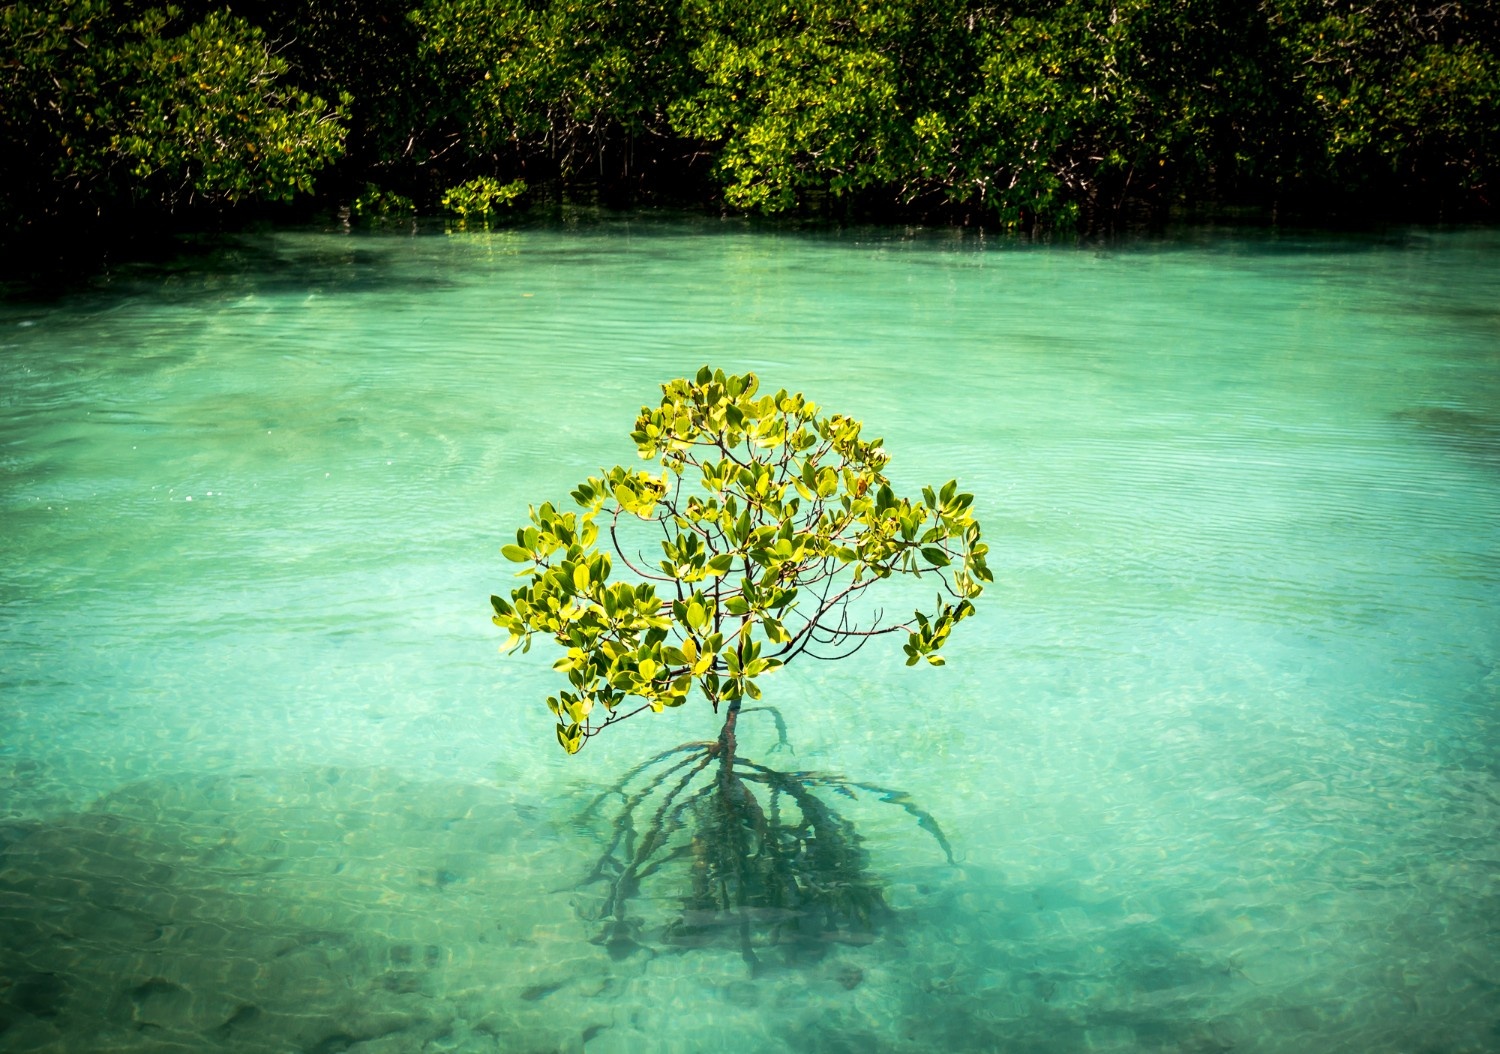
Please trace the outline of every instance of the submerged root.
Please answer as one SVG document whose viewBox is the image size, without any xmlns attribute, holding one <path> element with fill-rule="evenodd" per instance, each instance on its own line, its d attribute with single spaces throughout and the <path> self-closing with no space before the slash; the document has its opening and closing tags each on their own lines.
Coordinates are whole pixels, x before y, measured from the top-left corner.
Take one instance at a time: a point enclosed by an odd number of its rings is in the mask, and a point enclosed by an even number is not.
<svg viewBox="0 0 1500 1054">
<path fill-rule="evenodd" d="M 860 791 L 903 809 L 934 837 L 950 864 L 953 851 L 934 818 L 903 792 L 822 773 L 781 771 L 735 755 L 723 741 L 683 744 L 639 764 L 589 805 L 585 816 L 597 817 L 611 798 L 618 798 L 601 856 L 585 882 L 606 884 L 597 916 L 604 928 L 597 940 L 617 958 L 648 948 L 651 941 L 680 949 L 735 943 L 752 968 L 758 965 L 756 948 L 778 948 L 788 960 L 820 958 L 833 943 L 870 943 L 892 913 L 855 824 L 830 804 L 825 795 L 855 799 Z M 665 900 L 679 904 L 666 918 L 646 919 L 648 905 Z M 675 881 L 676 894 L 641 895 L 649 879 L 652 889 Z"/>
</svg>

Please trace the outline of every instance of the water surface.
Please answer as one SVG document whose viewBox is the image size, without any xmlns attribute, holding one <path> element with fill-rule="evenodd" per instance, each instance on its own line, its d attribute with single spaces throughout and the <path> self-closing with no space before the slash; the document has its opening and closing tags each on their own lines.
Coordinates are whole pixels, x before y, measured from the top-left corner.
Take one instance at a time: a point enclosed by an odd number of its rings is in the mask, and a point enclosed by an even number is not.
<svg viewBox="0 0 1500 1054">
<path fill-rule="evenodd" d="M 258 235 L 172 268 L 120 272 L 91 292 L 0 308 L 0 1047 L 6 1050 L 481 1051 L 1483 1051 L 1500 1049 L 1500 308 L 1500 234 L 1412 230 L 1368 238 L 1222 233 L 1089 247 L 1038 247 L 935 232 L 784 233 L 639 219 L 453 236 L 303 232 Z M 732 940 L 613 956 L 598 938 L 596 888 L 584 885 L 606 834 L 579 813 L 642 757 L 715 729 L 706 707 L 626 723 L 570 760 L 557 751 L 543 698 L 557 687 L 546 652 L 500 658 L 486 597 L 510 584 L 499 550 L 532 503 L 557 499 L 600 466 L 634 461 L 629 425 L 660 382 L 707 362 L 803 392 L 887 438 L 893 479 L 909 488 L 955 476 L 975 495 L 997 580 L 938 668 L 905 669 L 898 646 L 781 673 L 764 684 L 787 720 L 792 750 L 776 752 L 772 722 L 743 722 L 745 746 L 760 759 L 906 791 L 943 826 L 954 865 L 910 815 L 871 795 L 845 801 L 895 913 L 870 942 L 837 940 L 748 969 Z M 647 891 L 661 919 L 677 904 L 669 874 Z"/>
</svg>

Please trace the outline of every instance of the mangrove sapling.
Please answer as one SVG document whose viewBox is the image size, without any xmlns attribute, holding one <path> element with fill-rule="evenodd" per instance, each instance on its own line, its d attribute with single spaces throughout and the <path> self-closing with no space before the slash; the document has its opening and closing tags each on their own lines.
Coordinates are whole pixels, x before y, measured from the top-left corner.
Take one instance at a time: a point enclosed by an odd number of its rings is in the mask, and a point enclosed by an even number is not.
<svg viewBox="0 0 1500 1054">
<path fill-rule="evenodd" d="M 632 435 L 641 456 L 659 463 L 660 475 L 617 466 L 585 481 L 571 494 L 582 512 L 562 512 L 549 503 L 530 509 L 530 521 L 502 551 L 526 581 L 507 598 L 492 597 L 495 623 L 510 633 L 505 648 L 529 648 L 538 632 L 550 636 L 565 653 L 555 664 L 570 686 L 547 700 L 559 744 L 570 754 L 619 720 L 684 705 L 695 685 L 724 721 L 716 740 L 667 750 L 632 769 L 615 789 L 621 799 L 610 843 L 594 876 L 610 882 L 602 917 L 611 919 L 611 950 L 631 948 L 626 907 L 644 879 L 672 860 L 690 859 L 694 885 L 683 920 L 736 913 L 748 958 L 750 921 L 774 917 L 834 938 L 868 924 L 885 909 L 855 830 L 814 789 L 849 795 L 862 788 L 903 806 L 948 849 L 932 818 L 899 793 L 822 774 L 778 771 L 740 756 L 736 730 L 743 703 L 761 698 L 760 679 L 798 657 L 847 658 L 877 636 L 904 632 L 907 664 L 944 662 L 939 652 L 991 577 L 970 496 L 953 482 L 923 490 L 921 502 L 896 496 L 882 471 L 889 460 L 880 440 L 861 439 L 862 424 L 840 414 L 825 417 L 801 394 L 760 395 L 755 374 L 729 375 L 704 368 L 693 378 L 667 382 L 659 408 L 643 407 Z M 933 609 L 888 624 L 854 604 L 873 583 L 896 576 L 937 580 Z M 655 532 L 663 558 L 652 562 L 632 541 L 632 525 Z M 684 845 L 673 839 L 690 815 L 698 837 Z M 617 560 L 636 581 L 610 581 Z M 686 920 L 673 931 L 680 937 L 693 928 Z"/>
</svg>

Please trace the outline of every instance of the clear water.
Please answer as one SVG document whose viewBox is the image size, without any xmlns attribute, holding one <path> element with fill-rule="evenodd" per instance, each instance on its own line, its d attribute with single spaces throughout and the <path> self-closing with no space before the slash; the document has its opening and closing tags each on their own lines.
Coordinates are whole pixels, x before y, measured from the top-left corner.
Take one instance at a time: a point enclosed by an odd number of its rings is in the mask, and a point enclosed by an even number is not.
<svg viewBox="0 0 1500 1054">
<path fill-rule="evenodd" d="M 0 1048 L 10 1051 L 725 1051 L 730 1052 L 1497 1051 L 1500 1033 L 1500 233 L 1410 231 L 1363 239 L 1224 234 L 1096 248 L 1043 248 L 937 233 L 800 234 L 641 220 L 449 237 L 290 232 L 244 239 L 232 252 L 115 279 L 91 294 L 0 308 Z M 905 669 L 897 646 L 769 679 L 796 752 L 773 754 L 774 726 L 747 716 L 741 738 L 757 758 L 905 790 L 941 824 L 956 853 L 953 867 L 912 816 L 868 794 L 838 803 L 858 826 L 895 916 L 869 943 L 837 942 L 749 970 L 732 940 L 614 957 L 601 945 L 590 873 L 606 833 L 579 813 L 645 755 L 714 730 L 706 709 L 634 720 L 568 760 L 551 739 L 549 656 L 499 657 L 486 597 L 509 582 L 498 552 L 531 502 L 560 498 L 589 471 L 634 458 L 629 422 L 661 381 L 707 362 L 801 391 L 885 435 L 902 485 L 959 479 L 976 494 L 998 579 L 941 669 Z M 669 873 L 644 898 L 665 919 L 676 902 Z"/>
</svg>

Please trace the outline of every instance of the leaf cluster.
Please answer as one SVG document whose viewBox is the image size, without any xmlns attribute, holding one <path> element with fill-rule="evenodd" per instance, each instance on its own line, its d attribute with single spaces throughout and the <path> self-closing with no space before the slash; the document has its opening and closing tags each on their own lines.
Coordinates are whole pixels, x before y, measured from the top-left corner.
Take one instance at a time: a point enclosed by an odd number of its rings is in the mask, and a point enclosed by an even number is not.
<svg viewBox="0 0 1500 1054">
<path fill-rule="evenodd" d="M 548 699 L 561 745 L 571 753 L 609 724 L 643 711 L 682 706 L 696 686 L 715 708 L 761 697 L 760 678 L 802 655 L 836 659 L 853 653 L 876 635 L 905 632 L 908 661 L 942 665 L 941 649 L 991 577 L 971 495 L 958 492 L 956 481 L 923 490 L 920 502 L 897 496 L 882 471 L 889 459 L 880 440 L 863 438 L 861 423 L 843 415 L 825 416 L 801 394 L 762 394 L 755 374 L 731 375 L 703 368 L 694 378 L 669 381 L 659 407 L 643 407 L 631 434 L 642 458 L 657 461 L 660 473 L 616 467 L 586 480 L 571 494 L 580 511 L 561 512 L 549 503 L 530 509 L 529 521 L 501 551 L 526 581 L 506 598 L 493 596 L 494 622 L 510 634 L 506 647 L 528 648 L 540 632 L 565 652 L 554 667 L 567 675 L 570 688 Z M 932 577 L 939 586 L 933 608 L 892 624 L 860 620 L 850 604 L 870 585 L 893 576 Z M 648 526 L 661 556 L 651 560 L 627 541 L 631 524 Z M 616 562 L 633 576 L 631 581 L 611 581 Z"/>
<path fill-rule="evenodd" d="M 668 9 L 651 0 L 596 5 L 578 0 L 539 0 L 517 8 L 489 0 L 429 0 L 417 16 L 470 104 L 455 134 L 472 150 L 522 171 L 549 154 L 565 173 L 629 173 L 643 142 L 678 143 L 679 158 L 706 159 L 727 207 L 770 214 L 909 210 L 1025 229 L 1106 223 L 1130 209 L 1219 200 L 1234 204 L 1306 200 L 1356 190 L 1372 202 L 1415 191 L 1485 209 L 1500 141 L 1500 21 L 1492 0 L 1466 0 L 1423 9 L 1384 0 L 1164 0 L 692 0 Z"/>
<path fill-rule="evenodd" d="M 199 202 L 280 201 L 313 191 L 315 174 L 340 156 L 345 132 L 340 122 L 349 99 L 334 103 L 286 84 L 287 63 L 275 53 L 261 28 L 222 10 L 191 20 L 173 5 L 141 9 L 108 0 L 60 0 L 49 4 L 14 3 L 0 9 L 0 119 L 0 175 L 13 221 L 26 221 L 85 203 L 99 209 L 123 202 L 170 209 Z"/>
<path fill-rule="evenodd" d="M 819 214 L 840 218 L 936 218 L 1029 230 L 1105 226 L 1123 216 L 1205 204 L 1372 208 L 1405 214 L 1494 216 L 1494 173 L 1500 145 L 1500 5 L 1490 0 L 1412 6 L 1389 0 L 689 0 L 240 0 L 229 11 L 218 1 L 24 0 L 0 6 L 0 201 L 12 228 L 52 216 L 286 200 L 330 188 L 347 204 L 369 183 L 435 211 L 452 190 L 482 178 L 502 187 L 524 179 L 532 194 L 625 202 L 651 196 L 769 214 Z"/>
<path fill-rule="evenodd" d="M 516 180 L 503 185 L 495 178 L 481 176 L 450 188 L 443 195 L 442 203 L 444 208 L 461 219 L 472 217 L 483 217 L 510 207 L 526 192 L 525 180 Z"/>
</svg>

